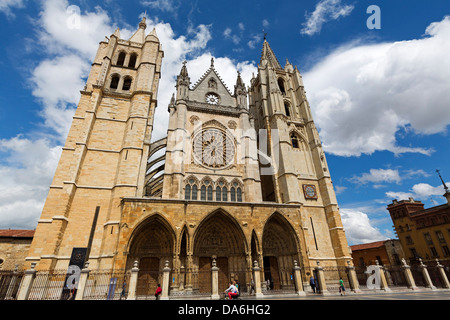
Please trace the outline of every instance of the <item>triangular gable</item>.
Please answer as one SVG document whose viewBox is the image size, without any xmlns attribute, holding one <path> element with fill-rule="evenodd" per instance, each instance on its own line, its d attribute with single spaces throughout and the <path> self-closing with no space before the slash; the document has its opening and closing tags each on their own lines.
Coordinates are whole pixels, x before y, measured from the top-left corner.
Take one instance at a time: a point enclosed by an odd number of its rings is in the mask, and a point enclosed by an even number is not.
<svg viewBox="0 0 450 320">
<path fill-rule="evenodd" d="M 225 84 L 222 79 L 218 73 L 215 69 L 213 65 L 210 66 L 210 67 L 202 76 L 196 83 L 192 89 L 192 91 L 196 90 L 196 88 L 200 87 L 205 81 L 207 78 L 209 82 L 209 80 L 212 76 L 216 81 L 218 86 L 220 85 L 232 96 L 231 92 Z M 209 85 L 208 84 L 207 80 L 205 85 Z"/>
<path fill-rule="evenodd" d="M 210 92 L 218 94 L 221 98 L 220 105 L 229 106 L 236 106 L 236 101 L 229 89 L 225 84 L 220 76 L 213 66 L 213 58 L 210 67 L 195 84 L 190 91 L 189 98 L 194 101 L 204 102 L 204 95 Z"/>
</svg>

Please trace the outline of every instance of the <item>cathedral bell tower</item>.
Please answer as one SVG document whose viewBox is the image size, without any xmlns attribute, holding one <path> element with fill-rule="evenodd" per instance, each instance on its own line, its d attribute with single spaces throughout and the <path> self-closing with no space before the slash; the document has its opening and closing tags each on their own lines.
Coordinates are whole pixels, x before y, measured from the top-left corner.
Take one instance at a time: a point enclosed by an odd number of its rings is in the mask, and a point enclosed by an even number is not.
<svg viewBox="0 0 450 320">
<path fill-rule="evenodd" d="M 78 249 L 76 256 L 81 257 L 83 261 L 89 258 L 92 267 L 108 268 L 112 265 L 115 252 L 117 235 L 121 214 L 120 205 L 122 197 L 142 197 L 144 192 L 145 174 L 157 98 L 157 94 L 163 53 L 161 45 L 154 29 L 146 36 L 146 22 L 144 17 L 137 30 L 129 40 L 121 39 L 119 28 L 107 40 L 100 42 L 85 88 L 81 92 L 81 96 L 52 184 L 38 224 L 27 262 L 38 262 L 37 266 L 41 269 L 63 269 L 73 263 L 71 258 Z"/>
<path fill-rule="evenodd" d="M 258 75 L 251 80 L 251 87 L 249 93 L 250 111 L 255 120 L 256 130 L 267 134 L 267 139 L 259 139 L 259 150 L 266 150 L 266 154 L 260 152 L 260 160 L 266 156 L 270 159 L 269 166 L 264 168 L 264 161 L 260 162 L 262 193 L 263 201 L 271 201 L 279 203 L 301 204 L 304 221 L 310 226 L 305 229 L 313 231 L 319 225 L 323 227 L 327 226 L 329 233 L 316 234 L 307 232 L 314 240 L 316 250 L 329 242 L 334 249 L 336 257 L 341 264 L 350 257 L 343 227 L 334 190 L 319 135 L 314 123 L 309 104 L 306 98 L 302 77 L 298 69 L 287 61 L 283 69 L 280 64 L 266 39 L 263 44 L 261 59 L 258 68 Z M 315 251 L 310 248 L 310 253 Z"/>
</svg>

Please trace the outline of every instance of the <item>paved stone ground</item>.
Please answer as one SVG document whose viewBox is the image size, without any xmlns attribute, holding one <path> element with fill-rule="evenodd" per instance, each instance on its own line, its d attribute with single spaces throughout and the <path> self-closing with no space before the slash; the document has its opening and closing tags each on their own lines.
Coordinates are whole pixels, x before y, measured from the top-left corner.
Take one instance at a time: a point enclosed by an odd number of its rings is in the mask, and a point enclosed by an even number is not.
<svg viewBox="0 0 450 320">
<path fill-rule="evenodd" d="M 426 288 L 413 291 L 408 289 L 406 290 L 393 290 L 390 292 L 383 292 L 379 291 L 375 292 L 365 291 L 361 293 L 346 292 L 346 296 L 342 296 L 339 294 L 334 293 L 325 296 L 318 294 L 307 293 L 306 296 L 282 295 L 284 294 L 276 295 L 266 295 L 262 298 L 257 300 L 450 300 L 450 289 L 441 289 L 431 290 Z M 241 300 L 256 300 L 254 296 L 242 297 Z"/>
</svg>

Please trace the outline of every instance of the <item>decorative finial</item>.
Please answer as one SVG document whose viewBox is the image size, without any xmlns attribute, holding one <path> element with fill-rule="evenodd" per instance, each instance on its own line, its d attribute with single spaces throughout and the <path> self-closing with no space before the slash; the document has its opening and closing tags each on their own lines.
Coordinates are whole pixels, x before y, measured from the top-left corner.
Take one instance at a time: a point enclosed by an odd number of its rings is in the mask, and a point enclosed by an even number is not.
<svg viewBox="0 0 450 320">
<path fill-rule="evenodd" d="M 211 67 L 214 67 L 214 59 L 212 56 L 211 61 Z"/>
<path fill-rule="evenodd" d="M 147 25 L 146 24 L 146 17 L 144 16 L 139 24 L 139 28 L 146 29 Z"/>
</svg>

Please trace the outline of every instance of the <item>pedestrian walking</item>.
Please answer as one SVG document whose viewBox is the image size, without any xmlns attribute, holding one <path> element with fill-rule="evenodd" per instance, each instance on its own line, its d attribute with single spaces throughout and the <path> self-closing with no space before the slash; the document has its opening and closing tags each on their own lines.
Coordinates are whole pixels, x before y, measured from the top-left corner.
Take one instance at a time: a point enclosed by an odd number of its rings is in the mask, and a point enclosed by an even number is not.
<svg viewBox="0 0 450 320">
<path fill-rule="evenodd" d="M 340 278 L 339 283 L 340 284 L 339 291 L 342 297 L 343 294 L 345 297 L 345 290 L 344 283 L 342 279 L 343 278 Z"/>
<path fill-rule="evenodd" d="M 313 292 L 314 293 L 316 293 L 316 287 L 315 280 L 313 276 L 311 276 L 310 279 L 310 285 Z"/>
</svg>

